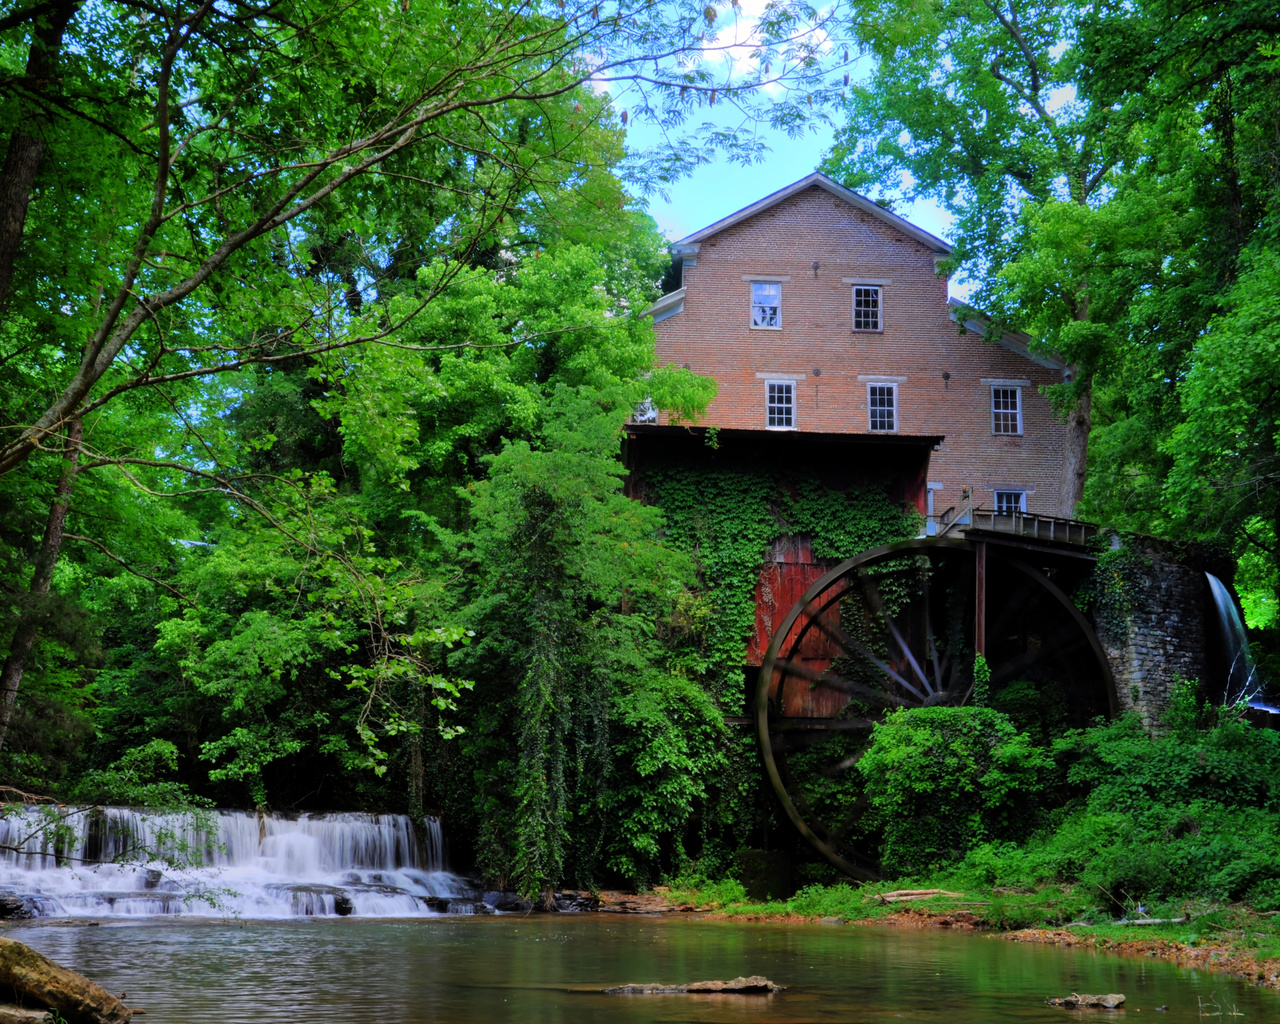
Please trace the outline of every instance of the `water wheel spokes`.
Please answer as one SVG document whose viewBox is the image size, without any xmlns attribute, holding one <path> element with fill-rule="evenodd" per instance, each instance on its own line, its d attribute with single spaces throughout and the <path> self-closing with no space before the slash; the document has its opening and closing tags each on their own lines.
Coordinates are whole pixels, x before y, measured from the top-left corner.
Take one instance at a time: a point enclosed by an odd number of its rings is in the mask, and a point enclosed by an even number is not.
<svg viewBox="0 0 1280 1024">
<path fill-rule="evenodd" d="M 787 817 L 827 860 L 852 877 L 869 880 L 879 877 L 874 850 L 880 841 L 864 817 L 869 803 L 859 765 L 878 723 L 894 709 L 964 704 L 973 694 L 977 587 L 975 548 L 966 538 L 916 538 L 867 551 L 828 571 L 805 592 L 775 631 L 761 668 L 753 712 L 766 771 Z M 995 580 L 997 599 L 985 598 L 987 655 L 993 690 L 1017 679 L 1100 680 L 1115 708 L 1114 684 L 1099 641 L 1073 602 L 1044 572 L 1019 559 L 985 554 L 987 588 Z"/>
<path fill-rule="evenodd" d="M 756 708 L 766 767 L 790 819 L 832 863 L 855 878 L 877 878 L 875 858 L 864 850 L 863 817 L 869 805 L 857 767 L 876 725 L 889 710 L 958 702 L 969 688 L 972 641 L 971 549 L 962 541 L 947 539 L 925 543 L 906 542 L 870 551 L 830 571 L 808 590 L 778 628 L 762 668 Z"/>
</svg>

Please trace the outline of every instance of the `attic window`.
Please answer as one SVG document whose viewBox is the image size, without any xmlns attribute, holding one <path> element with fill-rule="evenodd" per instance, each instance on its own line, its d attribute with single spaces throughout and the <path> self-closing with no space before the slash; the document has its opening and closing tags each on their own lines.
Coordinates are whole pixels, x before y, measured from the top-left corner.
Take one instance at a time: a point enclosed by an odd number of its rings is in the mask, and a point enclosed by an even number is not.
<svg viewBox="0 0 1280 1024">
<path fill-rule="evenodd" d="M 777 282 L 753 281 L 751 285 L 752 304 L 751 309 L 751 324 L 752 328 L 780 329 L 780 320 L 781 284 Z"/>
<path fill-rule="evenodd" d="M 869 285 L 855 284 L 853 288 L 853 331 L 882 331 L 881 302 L 881 287 L 877 285 Z"/>
</svg>

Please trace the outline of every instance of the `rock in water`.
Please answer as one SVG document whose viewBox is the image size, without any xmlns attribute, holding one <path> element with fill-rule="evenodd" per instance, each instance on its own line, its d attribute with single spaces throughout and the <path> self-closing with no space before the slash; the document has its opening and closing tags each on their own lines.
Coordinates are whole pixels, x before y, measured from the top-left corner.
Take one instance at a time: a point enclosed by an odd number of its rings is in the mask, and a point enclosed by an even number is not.
<svg viewBox="0 0 1280 1024">
<path fill-rule="evenodd" d="M 30 905 L 30 901 L 15 892 L 5 891 L 0 893 L 0 919 L 18 920 L 31 918 L 36 915 Z"/>
<path fill-rule="evenodd" d="M 70 1024 L 128 1024 L 133 1014 L 123 1003 L 100 986 L 78 974 L 51 961 L 33 949 L 15 940 L 0 938 L 0 989 L 12 989 L 22 1002 L 39 1004 L 56 1010 Z"/>
<path fill-rule="evenodd" d="M 630 984 L 602 989 L 604 994 L 634 995 L 675 994 L 768 994 L 782 990 L 786 987 L 773 982 L 762 976 L 737 977 L 729 981 L 703 981 L 680 985 L 642 984 Z"/>
<path fill-rule="evenodd" d="M 0 1004 L 0 1024 L 46 1024 L 50 1019 L 49 1011 L 42 1009 L 38 1010 L 25 1008 L 10 1004 Z"/>
<path fill-rule="evenodd" d="M 1117 1008 L 1123 1005 L 1126 997 L 1122 994 L 1089 995 L 1073 993 L 1071 996 L 1047 999 L 1046 1003 L 1052 1006 L 1069 1007 L 1088 1007 Z"/>
</svg>

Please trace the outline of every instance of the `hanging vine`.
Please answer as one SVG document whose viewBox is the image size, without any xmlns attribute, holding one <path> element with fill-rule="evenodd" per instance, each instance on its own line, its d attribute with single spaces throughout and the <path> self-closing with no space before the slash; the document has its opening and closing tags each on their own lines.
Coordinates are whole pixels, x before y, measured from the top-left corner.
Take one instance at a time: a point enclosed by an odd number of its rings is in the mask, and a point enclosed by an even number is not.
<svg viewBox="0 0 1280 1024">
<path fill-rule="evenodd" d="M 892 498 L 886 486 L 870 485 L 843 491 L 830 490 L 813 477 L 793 479 L 777 474 L 733 468 L 670 466 L 646 472 L 646 498 L 664 512 L 666 541 L 695 557 L 704 600 L 710 605 L 697 641 L 672 654 L 685 670 L 702 681 L 725 715 L 744 714 L 747 644 L 756 622 L 755 590 L 772 543 L 782 536 L 809 535 L 814 558 L 836 561 L 887 542 L 917 535 L 920 524 L 918 513 Z M 731 867 L 732 852 L 743 847 L 765 812 L 754 735 L 738 730 L 725 741 L 726 768 L 717 781 L 717 799 L 707 809 L 702 822 L 700 869 L 713 874 Z"/>
</svg>

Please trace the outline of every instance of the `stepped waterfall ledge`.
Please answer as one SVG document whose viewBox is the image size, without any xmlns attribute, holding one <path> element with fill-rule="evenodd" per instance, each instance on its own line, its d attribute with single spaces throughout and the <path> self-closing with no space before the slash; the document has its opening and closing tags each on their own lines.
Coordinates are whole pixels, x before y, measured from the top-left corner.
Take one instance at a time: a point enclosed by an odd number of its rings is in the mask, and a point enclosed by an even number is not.
<svg viewBox="0 0 1280 1024">
<path fill-rule="evenodd" d="M 426 817 L 419 832 L 405 815 L 349 813 L 286 815 L 238 810 L 165 814 L 118 807 L 58 807 L 56 826 L 50 827 L 50 808 L 26 806 L 0 819 L 0 917 L 108 917 L 174 915 L 286 918 L 308 916 L 407 917 L 443 912 L 470 913 L 476 896 L 464 879 L 445 870 L 444 838 L 439 819 Z"/>
</svg>

